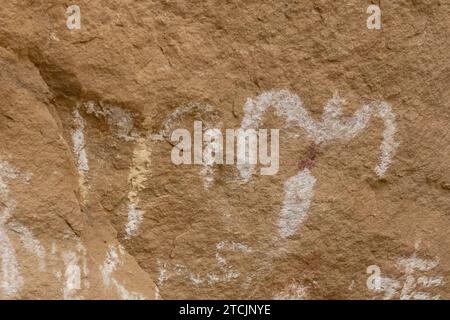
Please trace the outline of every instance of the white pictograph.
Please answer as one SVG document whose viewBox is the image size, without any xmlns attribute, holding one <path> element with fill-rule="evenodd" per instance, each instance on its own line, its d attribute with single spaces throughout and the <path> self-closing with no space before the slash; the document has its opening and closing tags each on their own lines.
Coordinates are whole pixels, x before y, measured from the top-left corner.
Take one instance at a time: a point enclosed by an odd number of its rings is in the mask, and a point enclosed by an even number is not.
<svg viewBox="0 0 450 320">
<path fill-rule="evenodd" d="M 399 143 L 395 140 L 396 127 L 395 116 L 387 102 L 373 102 L 363 106 L 350 118 L 342 118 L 341 99 L 338 95 L 334 95 L 325 106 L 321 121 L 315 121 L 304 108 L 302 102 L 298 96 L 286 90 L 266 92 L 253 99 L 249 98 L 244 105 L 244 117 L 241 124 L 241 129 L 257 129 L 261 124 L 263 116 L 269 107 L 273 107 L 277 115 L 285 119 L 286 127 L 305 129 L 308 136 L 313 142 L 308 159 L 300 164 L 301 170 L 297 175 L 288 179 L 285 184 L 285 195 L 279 221 L 280 235 L 283 239 L 295 233 L 301 223 L 305 218 L 314 195 L 314 188 L 316 180 L 310 171 L 319 146 L 339 140 L 350 140 L 366 128 L 372 116 L 377 116 L 383 120 L 385 127 L 383 134 L 383 141 L 380 147 L 380 161 L 374 169 L 378 177 L 382 178 L 389 166 Z M 238 165 L 240 175 L 245 181 L 249 181 L 254 172 L 255 166 L 250 164 Z"/>
<path fill-rule="evenodd" d="M 113 276 L 117 269 L 123 265 L 122 257 L 126 254 L 124 250 L 120 245 L 117 251 L 116 246 L 110 245 L 109 250 L 106 255 L 106 258 L 104 262 L 100 267 L 100 271 L 102 275 L 103 285 L 107 288 L 114 287 L 116 290 L 119 297 L 124 300 L 142 300 L 147 299 L 141 294 L 136 292 L 132 292 L 128 290 Z"/>
<path fill-rule="evenodd" d="M 342 140 L 351 140 L 365 129 L 373 116 L 381 119 L 384 123 L 383 140 L 380 146 L 379 162 L 373 169 L 379 178 L 384 177 L 398 146 L 395 136 L 397 131 L 395 116 L 388 104 L 382 101 L 372 102 L 363 106 L 350 117 L 343 117 L 341 108 L 342 100 L 336 93 L 325 105 L 321 120 L 314 120 L 304 107 L 301 98 L 287 90 L 265 92 L 255 98 L 249 98 L 244 105 L 244 114 L 239 131 L 260 130 L 263 117 L 270 107 L 274 108 L 277 116 L 285 119 L 285 127 L 303 129 L 312 141 L 306 159 L 299 163 L 300 170 L 297 174 L 287 179 L 284 185 L 284 197 L 278 223 L 280 238 L 287 238 L 296 233 L 301 223 L 305 220 L 314 197 L 316 181 L 313 171 L 314 163 L 321 146 Z M 221 118 L 216 108 L 207 104 L 191 103 L 180 107 L 170 114 L 157 134 L 148 133 L 141 135 L 134 131 L 133 119 L 129 113 L 117 109 L 105 108 L 92 103 L 85 103 L 86 114 L 92 114 L 98 117 L 105 117 L 110 125 L 114 125 L 120 139 L 136 143 L 133 153 L 133 164 L 130 169 L 129 180 L 131 187 L 129 194 L 128 220 L 125 228 L 127 240 L 136 235 L 144 216 L 144 211 L 140 209 L 140 199 L 139 194 L 151 173 L 151 155 L 158 142 L 165 141 L 171 143 L 171 136 L 177 125 L 190 118 L 201 120 L 206 125 L 196 132 L 194 120 L 194 164 L 203 165 L 200 173 L 204 183 L 204 188 L 208 189 L 214 182 L 215 160 L 206 156 L 201 145 L 196 147 L 195 143 L 206 143 L 206 148 L 218 149 L 213 138 L 216 133 L 222 126 Z M 231 268 L 220 252 L 227 249 L 229 245 L 218 244 L 216 256 L 221 272 L 217 274 L 209 273 L 201 276 L 191 272 L 188 267 L 178 264 L 168 269 L 166 263 L 162 264 L 161 285 L 169 272 L 189 277 L 194 284 L 224 282 L 239 278 L 239 273 Z M 76 127 L 73 138 L 75 152 L 77 156 L 82 186 L 88 169 L 86 153 L 84 155 L 84 123 L 78 108 L 74 111 Z M 244 183 L 249 182 L 255 172 L 256 163 L 236 163 L 241 179 Z M 244 145 L 243 150 L 252 150 Z"/>
<path fill-rule="evenodd" d="M 4 295 L 12 297 L 18 294 L 24 283 L 23 277 L 18 264 L 16 251 L 11 237 L 8 233 L 10 230 L 17 234 L 24 246 L 26 251 L 37 258 L 40 271 L 44 271 L 46 267 L 45 260 L 45 249 L 37 239 L 35 239 L 31 231 L 25 226 L 13 218 L 12 215 L 16 207 L 16 201 L 11 197 L 10 193 L 9 182 L 12 180 L 20 180 L 25 183 L 29 183 L 30 175 L 21 173 L 6 161 L 0 160 L 0 257 L 1 265 L 0 280 L 1 282 L 0 287 L 1 291 Z"/>
<path fill-rule="evenodd" d="M 224 255 L 225 252 L 237 252 L 243 254 L 251 254 L 254 250 L 245 244 L 233 241 L 225 240 L 216 244 L 216 250 L 215 257 L 218 268 L 218 272 L 213 272 L 213 271 L 203 274 L 194 273 L 189 267 L 182 264 L 177 264 L 173 267 L 167 262 L 158 261 L 159 274 L 158 285 L 161 289 L 164 285 L 164 282 L 174 275 L 182 276 L 187 278 L 196 286 L 204 284 L 213 285 L 213 284 L 230 282 L 240 278 L 249 281 L 249 275 L 243 275 L 237 271 Z"/>
<path fill-rule="evenodd" d="M 417 252 L 419 244 L 416 244 L 416 251 L 409 257 L 403 257 L 398 259 L 396 265 L 396 269 L 400 271 L 401 277 L 396 278 L 384 276 L 378 266 L 372 265 L 367 268 L 367 273 L 371 274 L 367 280 L 367 285 L 368 289 L 377 294 L 381 294 L 382 298 L 386 300 L 396 298 L 403 300 L 437 300 L 441 296 L 431 294 L 428 290 L 433 287 L 441 287 L 444 283 L 443 276 L 437 275 L 435 269 L 439 266 L 440 260 L 436 257 L 433 259 L 425 259 L 418 256 Z"/>
</svg>

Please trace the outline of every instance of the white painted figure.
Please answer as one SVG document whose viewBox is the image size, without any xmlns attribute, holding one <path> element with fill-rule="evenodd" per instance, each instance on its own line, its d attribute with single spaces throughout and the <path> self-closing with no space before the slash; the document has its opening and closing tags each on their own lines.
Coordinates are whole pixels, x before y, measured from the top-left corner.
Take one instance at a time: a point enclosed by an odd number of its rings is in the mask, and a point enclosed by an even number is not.
<svg viewBox="0 0 450 320">
<path fill-rule="evenodd" d="M 71 5 L 67 8 L 66 13 L 68 16 L 66 21 L 66 25 L 69 30 L 74 30 L 74 29 L 78 30 L 81 29 L 81 11 L 79 6 L 77 5 Z"/>
<path fill-rule="evenodd" d="M 373 102 L 363 106 L 350 118 L 342 119 L 341 100 L 337 94 L 332 97 L 324 107 L 324 112 L 320 121 L 315 121 L 304 108 L 302 102 L 298 96 L 287 90 L 265 92 L 254 99 L 248 98 L 244 106 L 244 117 L 241 123 L 241 129 L 258 129 L 261 124 L 263 116 L 269 107 L 273 107 L 278 116 L 284 118 L 286 127 L 302 128 L 313 142 L 313 149 L 311 157 L 315 157 L 315 146 L 327 144 L 339 140 L 350 140 L 365 129 L 373 114 L 383 120 L 385 127 L 383 134 L 383 141 L 380 147 L 380 161 L 374 169 L 378 177 L 382 178 L 389 166 L 398 144 L 395 139 L 396 127 L 395 116 L 387 102 Z M 309 163 L 305 163 L 299 174 L 285 181 L 285 195 L 279 221 L 280 235 L 283 239 L 295 233 L 301 223 L 305 218 L 314 195 L 314 188 L 316 180 L 312 175 Z M 237 165 L 241 177 L 248 182 L 254 172 L 254 165 L 250 164 Z"/>
</svg>

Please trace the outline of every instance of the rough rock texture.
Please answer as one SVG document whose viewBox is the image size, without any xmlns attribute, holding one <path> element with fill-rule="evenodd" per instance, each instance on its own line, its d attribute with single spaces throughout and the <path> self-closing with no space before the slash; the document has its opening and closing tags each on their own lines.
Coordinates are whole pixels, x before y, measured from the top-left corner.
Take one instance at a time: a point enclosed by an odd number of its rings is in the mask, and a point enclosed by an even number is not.
<svg viewBox="0 0 450 320">
<path fill-rule="evenodd" d="M 369 31 L 366 26 L 368 1 L 221 1 L 79 0 L 73 2 L 54 0 L 10 0 L 0 5 L 0 298 L 18 299 L 187 298 L 268 298 L 291 299 L 450 298 L 450 217 L 450 36 L 450 2 L 443 0 L 381 1 L 382 29 Z M 174 165 L 170 157 L 172 146 L 164 137 L 174 128 L 193 128 L 194 119 L 211 128 L 240 128 L 248 118 L 243 105 L 259 107 L 258 98 L 270 96 L 270 107 L 261 119 L 260 128 L 280 128 L 280 168 L 276 176 L 254 174 L 247 181 L 235 165 Z M 315 135 L 307 126 L 285 121 L 302 106 L 317 124 L 328 105 L 330 125 Z M 339 104 L 344 118 L 361 109 L 361 130 L 345 139 L 336 125 Z M 66 8 L 73 3 L 81 7 L 81 30 L 66 28 Z M 303 101 L 289 109 L 280 94 Z M 373 169 L 387 157 L 384 176 Z M 337 135 L 327 143 L 323 137 L 335 129 Z M 392 112 L 392 118 L 377 101 L 385 102 Z"/>
</svg>

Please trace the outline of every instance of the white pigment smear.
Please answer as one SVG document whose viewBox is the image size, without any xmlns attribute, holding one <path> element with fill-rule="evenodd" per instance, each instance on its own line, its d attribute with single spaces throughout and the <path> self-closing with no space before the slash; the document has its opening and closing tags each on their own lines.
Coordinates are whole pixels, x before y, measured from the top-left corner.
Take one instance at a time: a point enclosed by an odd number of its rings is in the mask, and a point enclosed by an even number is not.
<svg viewBox="0 0 450 320">
<path fill-rule="evenodd" d="M 300 225 L 305 219 L 313 197 L 314 195 L 314 187 L 316 180 L 311 174 L 308 169 L 305 169 L 296 175 L 290 178 L 285 182 L 284 191 L 284 198 L 279 221 L 279 230 L 281 237 L 285 238 L 294 234 Z"/>
</svg>

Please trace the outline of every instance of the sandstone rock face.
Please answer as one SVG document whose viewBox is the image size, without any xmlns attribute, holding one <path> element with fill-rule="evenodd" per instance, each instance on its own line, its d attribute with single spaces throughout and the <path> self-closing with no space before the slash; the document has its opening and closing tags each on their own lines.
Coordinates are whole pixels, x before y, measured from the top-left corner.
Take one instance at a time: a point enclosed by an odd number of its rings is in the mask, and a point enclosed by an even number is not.
<svg viewBox="0 0 450 320">
<path fill-rule="evenodd" d="M 366 28 L 368 1 L 152 1 L 112 0 L 106 1 L 12 0 L 0 5 L 0 299 L 181 299 L 186 298 L 263 299 L 419 299 L 450 298 L 450 218 L 450 73 L 449 2 L 436 0 L 381 2 L 381 29 Z M 215 163 L 175 165 L 171 159 L 174 144 L 169 137 L 177 127 L 193 131 L 195 121 L 201 121 L 205 130 L 279 128 L 279 171 L 273 175 L 260 175 L 261 163 L 255 167 Z M 68 28 L 71 3 L 80 7 L 81 28 Z"/>
</svg>

